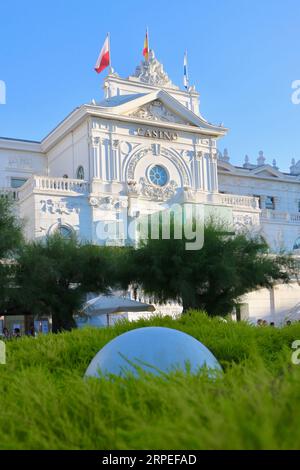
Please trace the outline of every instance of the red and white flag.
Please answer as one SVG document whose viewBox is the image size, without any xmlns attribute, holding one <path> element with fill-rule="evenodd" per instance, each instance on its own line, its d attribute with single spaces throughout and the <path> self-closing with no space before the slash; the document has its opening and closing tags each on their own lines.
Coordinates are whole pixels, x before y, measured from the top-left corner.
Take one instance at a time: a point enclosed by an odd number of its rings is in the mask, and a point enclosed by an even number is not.
<svg viewBox="0 0 300 470">
<path fill-rule="evenodd" d="M 149 38 L 148 29 L 147 27 L 146 34 L 144 42 L 143 55 L 147 63 L 149 60 Z"/>
<path fill-rule="evenodd" d="M 99 74 L 106 68 L 110 65 L 110 46 L 109 35 L 107 35 L 107 36 L 101 51 L 95 66 L 95 71 Z"/>
</svg>

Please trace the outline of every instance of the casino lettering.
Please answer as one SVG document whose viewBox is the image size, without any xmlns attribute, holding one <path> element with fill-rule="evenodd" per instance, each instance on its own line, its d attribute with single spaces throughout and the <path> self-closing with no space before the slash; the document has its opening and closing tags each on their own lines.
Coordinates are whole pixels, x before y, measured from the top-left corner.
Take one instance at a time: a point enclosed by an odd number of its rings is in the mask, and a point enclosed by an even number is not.
<svg viewBox="0 0 300 470">
<path fill-rule="evenodd" d="M 137 135 L 140 136 L 149 138 L 173 141 L 178 139 L 178 135 L 176 132 L 163 130 L 155 129 L 151 130 L 151 129 L 138 128 L 137 131 Z"/>
</svg>

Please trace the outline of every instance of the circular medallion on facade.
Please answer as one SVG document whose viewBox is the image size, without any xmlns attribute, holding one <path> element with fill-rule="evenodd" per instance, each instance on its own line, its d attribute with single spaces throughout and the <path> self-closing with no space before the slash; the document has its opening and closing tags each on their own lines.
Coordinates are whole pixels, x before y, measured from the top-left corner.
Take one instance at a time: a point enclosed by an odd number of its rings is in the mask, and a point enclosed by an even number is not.
<svg viewBox="0 0 300 470">
<path fill-rule="evenodd" d="M 167 184 L 168 180 L 168 174 L 166 170 L 163 166 L 159 165 L 155 165 L 150 169 L 149 174 L 149 179 L 152 184 L 163 187 Z"/>
</svg>

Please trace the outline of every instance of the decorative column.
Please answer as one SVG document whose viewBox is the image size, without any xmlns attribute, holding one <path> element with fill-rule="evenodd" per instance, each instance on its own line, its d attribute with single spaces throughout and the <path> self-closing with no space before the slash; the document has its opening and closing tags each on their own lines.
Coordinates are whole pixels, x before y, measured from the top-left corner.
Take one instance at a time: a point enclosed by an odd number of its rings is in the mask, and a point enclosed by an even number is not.
<svg viewBox="0 0 300 470">
<path fill-rule="evenodd" d="M 202 188 L 202 182 L 201 167 L 200 169 L 201 162 L 202 152 L 198 150 L 197 146 L 194 147 L 192 162 L 191 160 L 192 185 L 193 189 L 198 190 Z"/>
<path fill-rule="evenodd" d="M 261 208 L 262 210 L 266 209 L 266 198 L 268 198 L 264 195 L 261 195 L 260 198 L 260 202 Z"/>
<path fill-rule="evenodd" d="M 203 176 L 202 172 L 203 158 L 203 152 L 201 151 L 197 151 L 196 155 L 195 170 L 197 176 L 198 184 L 198 189 L 203 189 Z"/>
<path fill-rule="evenodd" d="M 208 189 L 207 171 L 207 160 L 206 155 L 204 155 L 201 160 L 202 166 L 201 164 L 203 186 L 203 190 L 207 191 Z"/>
<path fill-rule="evenodd" d="M 92 137 L 91 142 L 92 149 L 91 162 L 91 170 L 92 174 L 91 177 L 96 179 L 100 179 L 100 147 L 101 141 L 100 137 Z"/>
<path fill-rule="evenodd" d="M 210 193 L 211 191 L 212 186 L 211 181 L 211 156 L 210 154 L 206 154 L 205 157 L 206 162 L 207 176 L 207 189 Z"/>
<path fill-rule="evenodd" d="M 191 167 L 191 174 L 192 178 L 191 185 L 193 189 L 197 189 L 198 182 L 197 179 L 197 164 L 196 157 L 197 153 L 195 149 L 192 153 L 193 157 L 192 156 Z"/>
<path fill-rule="evenodd" d="M 112 175 L 112 180 L 115 181 L 120 181 L 120 176 L 121 178 L 120 171 L 120 141 L 118 140 L 113 140 L 112 145 L 112 170 L 113 168 Z"/>
<path fill-rule="evenodd" d="M 214 192 L 218 192 L 218 176 L 217 157 L 217 153 L 213 153 L 211 157 L 212 173 L 212 191 Z"/>
<path fill-rule="evenodd" d="M 104 181 L 108 181 L 109 179 L 110 173 L 109 169 L 110 151 L 110 140 L 108 139 L 104 139 L 102 140 L 101 151 L 101 172 L 102 180 Z"/>
<path fill-rule="evenodd" d="M 278 211 L 280 208 L 280 197 L 276 196 L 274 196 L 274 209 Z"/>
</svg>

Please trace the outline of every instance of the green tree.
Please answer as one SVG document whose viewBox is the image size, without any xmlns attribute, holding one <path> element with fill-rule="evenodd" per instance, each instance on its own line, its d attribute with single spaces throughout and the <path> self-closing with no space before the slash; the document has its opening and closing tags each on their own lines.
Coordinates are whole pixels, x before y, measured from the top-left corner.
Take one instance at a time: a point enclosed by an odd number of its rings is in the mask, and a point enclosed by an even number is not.
<svg viewBox="0 0 300 470">
<path fill-rule="evenodd" d="M 186 239 L 179 240 L 172 237 L 168 240 L 161 238 L 157 240 L 151 239 L 141 244 L 139 248 L 132 253 L 132 262 L 128 273 L 131 282 L 137 283 L 148 294 L 152 295 L 160 302 L 171 300 L 181 301 L 185 312 L 192 308 L 204 310 L 210 315 L 227 315 L 238 304 L 241 296 L 247 293 L 262 287 L 270 288 L 277 281 L 287 283 L 295 272 L 295 268 L 292 258 L 283 255 L 277 256 L 271 256 L 266 242 L 260 237 L 250 237 L 245 234 L 230 234 L 228 229 L 221 224 L 211 221 L 204 227 L 204 245 L 202 249 L 195 251 L 186 251 Z"/>
<path fill-rule="evenodd" d="M 115 254 L 112 248 L 105 248 L 89 244 L 81 244 L 75 239 L 68 240 L 56 235 L 41 241 L 35 241 L 24 246 L 18 258 L 15 282 L 18 287 L 15 291 L 15 302 L 24 310 L 36 315 L 45 314 L 52 315 L 52 327 L 54 332 L 69 330 L 75 326 L 73 315 L 80 307 L 87 292 L 105 293 L 111 285 L 116 284 L 116 271 Z"/>
<path fill-rule="evenodd" d="M 2 196 L 0 199 L 0 309 L 4 311 L 7 307 L 9 302 L 8 295 L 8 290 L 10 286 L 14 268 L 14 259 L 17 251 L 23 242 L 22 227 L 22 222 L 16 217 L 15 208 L 12 202 L 9 198 Z"/>
</svg>

